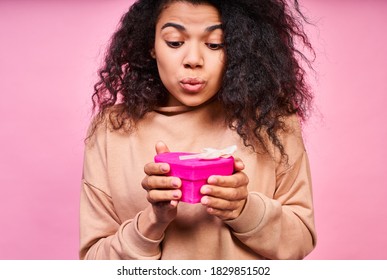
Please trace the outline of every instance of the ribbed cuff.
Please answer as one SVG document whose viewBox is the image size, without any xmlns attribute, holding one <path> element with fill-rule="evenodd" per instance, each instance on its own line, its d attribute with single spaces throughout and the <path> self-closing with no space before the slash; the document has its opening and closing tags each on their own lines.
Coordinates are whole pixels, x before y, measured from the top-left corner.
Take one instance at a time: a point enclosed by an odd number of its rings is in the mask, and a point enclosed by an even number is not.
<svg viewBox="0 0 387 280">
<path fill-rule="evenodd" d="M 164 235 L 158 240 L 153 240 L 146 237 L 142 235 L 138 228 L 137 223 L 138 225 L 138 219 L 142 212 L 139 212 L 132 221 L 125 226 L 123 230 L 126 234 L 131 235 L 130 240 L 130 244 L 127 244 L 133 251 L 140 255 L 144 257 L 151 257 L 160 256 L 161 252 L 159 246 L 164 237 Z"/>
</svg>

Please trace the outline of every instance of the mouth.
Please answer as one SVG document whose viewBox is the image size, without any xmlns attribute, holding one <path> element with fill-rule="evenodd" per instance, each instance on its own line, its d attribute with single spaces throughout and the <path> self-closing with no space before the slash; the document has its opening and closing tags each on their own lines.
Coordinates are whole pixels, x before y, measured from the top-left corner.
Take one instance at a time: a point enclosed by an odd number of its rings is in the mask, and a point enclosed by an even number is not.
<svg viewBox="0 0 387 280">
<path fill-rule="evenodd" d="M 205 85 L 205 81 L 199 78 L 185 78 L 179 81 L 181 86 L 185 91 L 194 93 L 198 92 L 203 89 L 203 88 Z"/>
</svg>

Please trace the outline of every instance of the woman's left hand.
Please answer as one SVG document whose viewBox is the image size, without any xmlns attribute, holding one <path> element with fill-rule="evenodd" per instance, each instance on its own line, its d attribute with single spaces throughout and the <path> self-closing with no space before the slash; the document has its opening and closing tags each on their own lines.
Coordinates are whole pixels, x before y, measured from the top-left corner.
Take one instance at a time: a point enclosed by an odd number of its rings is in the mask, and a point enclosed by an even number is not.
<svg viewBox="0 0 387 280">
<path fill-rule="evenodd" d="M 223 220 L 228 220 L 237 218 L 242 211 L 245 205 L 248 194 L 247 187 L 249 180 L 246 174 L 242 171 L 244 168 L 244 163 L 238 158 L 234 158 L 234 166 L 235 174 L 228 176 L 210 176 L 207 182 L 208 183 L 201 188 L 201 193 L 204 195 L 201 200 L 202 204 L 207 207 L 207 212 Z"/>
</svg>

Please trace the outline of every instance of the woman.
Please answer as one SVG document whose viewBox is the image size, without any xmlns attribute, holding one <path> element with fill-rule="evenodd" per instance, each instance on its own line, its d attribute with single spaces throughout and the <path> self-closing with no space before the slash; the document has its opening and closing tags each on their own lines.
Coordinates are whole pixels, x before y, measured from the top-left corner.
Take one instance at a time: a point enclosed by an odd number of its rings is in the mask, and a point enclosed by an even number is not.
<svg viewBox="0 0 387 280">
<path fill-rule="evenodd" d="M 309 43 L 298 20 L 283 1 L 211 1 L 171 0 L 141 1 L 135 3 L 123 17 L 119 28 L 114 35 L 93 96 L 98 113 L 92 125 L 85 150 L 84 171 L 81 200 L 81 241 L 80 258 L 85 259 L 302 259 L 315 247 L 316 237 L 314 225 L 311 182 L 308 158 L 303 144 L 299 120 L 306 117 L 311 100 L 311 95 L 304 81 L 304 72 L 297 60 L 294 41 L 298 36 L 310 48 Z M 181 203 L 181 179 L 166 175 L 170 169 L 169 164 L 152 162 L 155 154 L 171 151 L 197 152 L 206 147 L 221 148 L 236 144 L 234 174 L 230 176 L 211 176 L 201 190 L 203 197 L 200 204 Z"/>
</svg>

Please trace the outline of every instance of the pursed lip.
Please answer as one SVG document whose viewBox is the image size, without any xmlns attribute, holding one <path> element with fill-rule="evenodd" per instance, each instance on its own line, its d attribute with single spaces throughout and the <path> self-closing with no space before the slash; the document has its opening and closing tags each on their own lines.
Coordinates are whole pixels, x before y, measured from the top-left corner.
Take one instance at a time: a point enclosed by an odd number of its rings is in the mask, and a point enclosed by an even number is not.
<svg viewBox="0 0 387 280">
<path fill-rule="evenodd" d="M 205 83 L 206 82 L 202 79 L 194 77 L 188 77 L 180 80 L 180 84 L 182 88 L 186 91 L 191 92 L 198 92 L 204 87 Z"/>
</svg>

